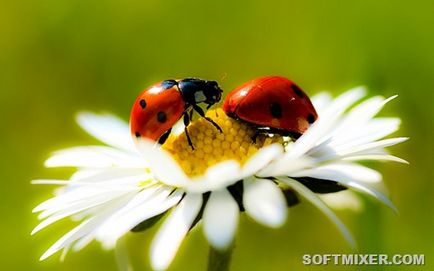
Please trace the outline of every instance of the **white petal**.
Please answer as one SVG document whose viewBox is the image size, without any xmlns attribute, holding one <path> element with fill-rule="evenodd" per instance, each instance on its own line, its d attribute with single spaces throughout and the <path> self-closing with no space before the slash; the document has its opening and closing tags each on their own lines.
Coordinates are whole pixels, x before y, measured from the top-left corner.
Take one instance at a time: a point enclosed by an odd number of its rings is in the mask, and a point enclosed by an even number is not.
<svg viewBox="0 0 434 271">
<path fill-rule="evenodd" d="M 123 202 L 119 200 L 109 204 L 100 212 L 96 215 L 84 221 L 76 227 L 74 228 L 63 236 L 44 253 L 40 258 L 41 261 L 47 258 L 63 248 L 66 248 L 72 245 L 72 243 L 88 235 L 96 229 L 100 223 L 106 219 L 113 211 L 114 208 L 118 208 L 116 207 Z"/>
<path fill-rule="evenodd" d="M 94 146 L 88 146 L 84 147 L 77 147 L 59 151 L 55 153 L 45 162 L 45 166 L 50 167 L 84 167 L 99 168 L 114 167 L 137 168 L 143 168 L 147 167 L 146 161 L 139 156 L 130 154 L 110 147 Z"/>
<path fill-rule="evenodd" d="M 343 147 L 348 148 L 354 147 L 363 144 L 375 141 L 385 137 L 390 134 L 398 130 L 401 121 L 397 118 L 384 118 L 380 119 L 374 119 L 365 124 L 357 124 L 354 126 L 347 129 L 343 132 L 335 134 L 329 146 L 335 146 L 341 148 Z"/>
<path fill-rule="evenodd" d="M 340 182 L 343 185 L 353 189 L 353 190 L 361 192 L 370 196 L 380 201 L 384 204 L 391 208 L 395 213 L 399 213 L 398 212 L 397 208 L 389 198 L 378 190 L 371 187 L 366 184 L 360 182 L 352 181 L 345 179 L 341 179 Z"/>
<path fill-rule="evenodd" d="M 140 167 L 138 168 L 114 168 L 104 169 L 91 175 L 77 176 L 70 179 L 76 182 L 82 182 L 89 183 L 96 182 L 94 183 L 111 181 L 116 182 L 121 182 L 123 183 L 130 178 L 139 180 L 136 182 L 141 182 L 151 177 L 152 176 L 147 168 Z"/>
<path fill-rule="evenodd" d="M 60 257 L 60 262 L 62 262 L 63 263 L 70 249 L 71 245 L 68 245 L 64 247 L 62 253 Z"/>
<path fill-rule="evenodd" d="M 355 155 L 362 152 L 366 152 L 372 150 L 381 149 L 387 147 L 392 146 L 405 141 L 409 139 L 410 138 L 405 137 L 401 137 L 399 138 L 393 138 L 372 142 L 358 146 L 353 148 L 340 150 L 338 148 L 336 151 L 338 155 L 342 156 Z"/>
<path fill-rule="evenodd" d="M 154 197 L 157 195 L 161 195 L 161 198 L 165 198 L 171 193 L 172 189 L 170 188 L 165 187 L 161 185 L 156 185 L 151 187 L 144 189 L 136 194 L 129 200 L 127 206 L 126 204 L 125 208 L 133 208 L 137 206 L 142 204 L 152 197 Z"/>
<path fill-rule="evenodd" d="M 96 219 L 92 218 L 83 222 L 78 226 L 73 229 L 63 236 L 54 244 L 40 257 L 40 261 L 44 260 L 58 251 L 67 246 L 73 242 L 77 239 L 84 235 L 89 231 L 96 226 L 96 222 L 95 224 Z"/>
<path fill-rule="evenodd" d="M 42 211 L 56 207 L 58 207 L 61 205 L 65 205 L 75 201 L 81 201 L 94 196 L 100 194 L 100 191 L 93 190 L 89 189 L 83 189 L 69 193 L 65 193 L 49 199 L 36 206 L 32 211 L 33 212 L 38 212 Z"/>
<path fill-rule="evenodd" d="M 133 188 L 142 187 L 156 183 L 149 173 L 143 173 L 144 170 L 140 170 L 142 173 L 136 172 L 135 175 L 129 175 L 132 173 L 126 172 L 122 177 L 119 173 L 116 177 L 116 171 L 108 169 L 105 173 L 97 174 L 91 177 L 79 180 L 60 180 L 46 179 L 32 180 L 31 184 L 37 184 L 60 185 L 67 186 L 69 192 L 74 188 L 86 186 L 87 187 L 99 187 L 104 190 L 119 188 L 121 190 L 129 187 Z"/>
<path fill-rule="evenodd" d="M 329 209 L 325 203 L 314 193 L 303 185 L 296 181 L 292 179 L 284 177 L 279 178 L 279 179 L 293 188 L 297 192 L 308 200 L 327 216 L 335 225 L 340 231 L 351 247 L 355 247 L 356 244 L 354 239 L 349 231 L 339 218 L 335 215 L 333 211 Z"/>
<path fill-rule="evenodd" d="M 104 168 L 79 168 L 78 170 L 71 175 L 70 179 L 71 181 L 76 180 L 87 178 L 104 172 L 108 169 Z"/>
<path fill-rule="evenodd" d="M 227 190 L 222 190 L 213 192 L 210 197 L 205 208 L 203 216 L 203 227 L 205 235 L 210 244 L 217 249 L 224 250 L 231 244 L 234 238 L 238 223 L 239 211 L 238 205 Z"/>
<path fill-rule="evenodd" d="M 90 233 L 84 236 L 75 242 L 72 248 L 74 252 L 75 251 L 78 251 L 82 249 L 89 244 L 95 239 L 93 232 Z"/>
<path fill-rule="evenodd" d="M 326 109 L 322 116 L 320 116 L 316 122 L 312 124 L 310 128 L 294 143 L 291 150 L 291 154 L 294 158 L 302 155 L 314 147 L 327 139 L 332 136 L 331 132 L 336 122 L 346 109 L 363 96 L 365 91 L 364 88 L 356 88 L 343 94 L 334 100 L 332 104 Z"/>
<path fill-rule="evenodd" d="M 366 92 L 366 88 L 363 86 L 358 86 L 347 91 L 336 98 L 327 108 L 328 114 L 332 114 L 335 112 L 345 111 L 349 107 L 364 96 L 365 96 Z"/>
<path fill-rule="evenodd" d="M 149 163 L 149 165 L 153 173 L 157 178 L 160 181 L 170 186 L 182 187 L 189 183 L 189 179 L 183 170 L 180 166 L 168 152 L 158 147 L 153 141 L 143 139 L 139 142 L 138 146 L 141 152 L 144 157 Z"/>
<path fill-rule="evenodd" d="M 71 204 L 67 204 L 51 207 L 53 208 L 48 209 L 39 216 L 39 220 L 43 218 L 48 217 L 35 227 L 31 233 L 32 235 L 50 225 L 64 218 L 95 207 L 118 200 L 121 198 L 129 197 L 128 194 L 122 193 L 118 193 L 115 195 L 103 194 L 83 200 L 75 202 Z"/>
<path fill-rule="evenodd" d="M 110 188 L 103 187 L 87 186 L 83 186 L 76 189 L 65 192 L 47 200 L 37 206 L 33 210 L 33 212 L 37 212 L 47 210 L 59 210 L 74 206 L 81 203 L 85 204 L 88 202 L 92 202 L 97 198 L 103 201 L 121 196 L 131 192 L 136 192 L 138 189 L 138 187 L 125 186 L 126 187 L 108 187 Z"/>
<path fill-rule="evenodd" d="M 81 127 L 94 137 L 107 144 L 114 147 L 133 152 L 137 152 L 130 133 L 130 130 L 127 123 L 115 116 L 109 114 L 99 115 L 88 112 L 82 112 L 77 115 L 77 121 Z"/>
<path fill-rule="evenodd" d="M 332 98 L 330 94 L 327 92 L 322 92 L 315 95 L 311 98 L 312 104 L 313 104 L 315 109 L 319 115 L 322 115 L 322 113 L 327 107 L 327 105 L 331 103 Z"/>
<path fill-rule="evenodd" d="M 287 207 L 285 198 L 283 194 L 276 184 L 269 180 L 263 179 L 254 179 L 252 178 L 244 181 L 243 204 L 247 214 L 258 222 L 270 227 L 276 228 L 283 225 L 287 216 Z"/>
<path fill-rule="evenodd" d="M 283 176 L 290 175 L 294 172 L 297 172 L 304 169 L 308 168 L 313 165 L 313 160 L 305 156 L 298 157 L 296 158 L 292 156 L 290 152 L 284 154 L 284 155 L 277 159 L 272 163 L 271 163 L 262 170 L 255 174 L 260 177 L 279 176 Z"/>
<path fill-rule="evenodd" d="M 239 163 L 234 160 L 229 160 L 217 164 L 208 168 L 204 176 L 197 177 L 192 179 L 184 188 L 187 191 L 197 193 L 202 193 L 222 189 L 235 183 L 243 178 L 240 167 Z"/>
<path fill-rule="evenodd" d="M 396 97 L 396 95 L 386 100 L 381 97 L 377 96 L 378 97 L 373 97 L 363 102 L 350 111 L 343 120 L 339 126 L 334 129 L 334 134 L 338 135 L 347 133 L 352 131 L 354 127 L 363 126 L 376 115 L 387 102 Z"/>
<path fill-rule="evenodd" d="M 43 260 L 60 250 L 71 245 L 78 240 L 85 238 L 93 232 L 98 228 L 100 224 L 113 214 L 118 208 L 127 202 L 129 197 L 120 197 L 120 198 L 110 201 L 101 208 L 100 207 L 99 211 L 94 213 L 92 217 L 89 218 L 63 236 L 54 244 L 41 256 L 40 260 Z"/>
<path fill-rule="evenodd" d="M 89 202 L 89 204 L 86 203 L 81 205 L 79 208 L 69 208 L 58 214 L 55 214 L 51 216 L 44 220 L 40 223 L 32 230 L 31 235 L 33 235 L 41 230 L 54 223 L 62 219 L 85 210 L 96 206 L 100 204 L 104 203 L 104 200 L 103 202 L 97 201 L 93 202 Z"/>
<path fill-rule="evenodd" d="M 197 216 L 200 210 L 202 203 L 202 195 L 198 194 L 187 194 L 176 209 L 172 212 L 161 227 L 151 245 L 151 265 L 154 270 L 162 270 L 167 269 L 174 257 L 182 241 L 189 230 L 194 220 Z"/>
<path fill-rule="evenodd" d="M 121 236 L 129 231 L 141 222 L 164 212 L 178 203 L 182 195 L 182 191 L 176 191 L 171 195 L 169 196 L 170 191 L 163 191 L 149 198 L 143 198 L 141 204 L 128 205 L 121 209 L 115 214 L 110 217 L 98 230 L 96 234 L 96 238 L 101 241 L 106 248 L 111 248 Z"/>
<path fill-rule="evenodd" d="M 382 178 L 381 174 L 379 172 L 361 165 L 350 163 L 333 163 L 327 165 L 321 166 L 303 171 L 301 171 L 291 175 L 293 177 L 301 177 L 305 176 L 317 178 L 322 179 L 334 180 L 338 181 L 341 177 L 350 178 L 353 180 L 369 183 L 376 183 L 381 182 Z"/>
<path fill-rule="evenodd" d="M 392 155 L 382 154 L 370 154 L 372 155 L 367 154 L 365 155 L 358 155 L 346 157 L 343 158 L 343 160 L 350 161 L 359 161 L 366 160 L 385 161 L 392 161 L 405 164 L 409 164 L 409 162 L 403 159 Z"/>
<path fill-rule="evenodd" d="M 40 184 L 57 185 L 67 185 L 71 182 L 67 180 L 62 180 L 44 179 L 36 179 L 38 180 L 33 180 L 32 179 L 31 184 Z"/>
<path fill-rule="evenodd" d="M 225 161 L 209 167 L 205 173 L 205 176 L 209 183 L 215 183 L 220 182 L 225 183 L 225 179 L 231 180 L 235 178 L 235 179 L 239 179 L 240 173 L 240 166 L 238 162 L 234 160 L 228 160 L 230 161 Z M 216 188 L 219 186 L 215 186 Z"/>
<path fill-rule="evenodd" d="M 283 153 L 283 147 L 279 144 L 272 144 L 270 145 L 262 148 L 252 157 L 243 165 L 242 174 L 247 177 L 251 176 L 263 168 L 267 165 L 273 160 L 281 154 Z"/>
<path fill-rule="evenodd" d="M 110 200 L 124 195 L 132 192 L 131 190 L 119 189 L 119 191 L 113 191 L 113 190 L 84 187 L 81 188 L 65 192 L 47 200 L 37 206 L 33 210 L 33 212 L 37 212 L 44 211 L 40 214 L 39 219 L 42 219 L 50 215 L 60 211 L 65 211 L 71 209 L 79 209 L 79 208 L 94 204 L 103 203 Z"/>
<path fill-rule="evenodd" d="M 364 205 L 360 197 L 350 190 L 344 190 L 335 193 L 331 193 L 323 194 L 318 195 L 329 207 L 335 210 L 349 210 L 358 212 L 362 210 L 364 206 Z"/>
<path fill-rule="evenodd" d="M 119 239 L 116 245 L 115 251 L 116 261 L 118 268 L 119 271 L 133 271 L 133 269 L 131 263 L 129 259 L 128 250 L 125 237 L 124 237 L 120 239 Z"/>
<path fill-rule="evenodd" d="M 368 183 L 377 183 L 381 181 L 381 176 L 378 172 L 368 168 L 353 164 L 351 165 L 335 164 L 324 166 L 298 173 L 291 177 L 299 177 L 304 176 L 318 178 L 326 180 L 332 180 L 352 189 L 366 194 L 379 200 L 396 212 L 397 210 L 393 203 L 381 192 L 368 185 Z"/>
</svg>

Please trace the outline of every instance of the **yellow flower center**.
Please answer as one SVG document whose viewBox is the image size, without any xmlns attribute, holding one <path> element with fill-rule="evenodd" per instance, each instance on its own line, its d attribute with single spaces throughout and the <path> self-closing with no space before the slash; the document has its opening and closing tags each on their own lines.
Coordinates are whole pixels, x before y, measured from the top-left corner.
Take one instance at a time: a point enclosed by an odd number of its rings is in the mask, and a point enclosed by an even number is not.
<svg viewBox="0 0 434 271">
<path fill-rule="evenodd" d="M 189 145 L 185 133 L 176 136 L 172 134 L 163 146 L 164 149 L 171 153 L 175 159 L 189 176 L 195 176 L 203 174 L 207 168 L 220 162 L 231 159 L 238 161 L 241 165 L 245 162 L 262 147 L 276 142 L 283 144 L 283 137 L 276 135 L 272 136 L 268 136 L 261 134 L 256 138 L 256 142 L 253 142 L 253 138 L 256 132 L 255 128 L 246 124 L 228 117 L 222 109 L 208 110 L 206 116 L 210 118 L 220 126 L 222 132 L 216 129 L 210 122 L 203 118 L 199 118 L 188 126 L 188 131 L 195 149 L 193 150 Z"/>
</svg>

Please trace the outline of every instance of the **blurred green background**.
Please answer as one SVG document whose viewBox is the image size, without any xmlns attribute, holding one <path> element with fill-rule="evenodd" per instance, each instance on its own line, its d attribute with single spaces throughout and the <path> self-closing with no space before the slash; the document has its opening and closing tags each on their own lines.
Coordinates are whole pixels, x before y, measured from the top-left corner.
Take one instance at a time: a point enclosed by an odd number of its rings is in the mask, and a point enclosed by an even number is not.
<svg viewBox="0 0 434 271">
<path fill-rule="evenodd" d="M 393 153 L 409 160 L 411 165 L 374 163 L 375 168 L 382 171 L 392 199 L 400 211 L 399 216 L 377 202 L 364 198 L 365 210 L 360 213 L 344 212 L 338 213 L 354 234 L 359 244 L 359 253 L 397 253 L 426 254 L 426 265 L 422 267 L 342 267 L 330 266 L 308 267 L 302 265 L 301 256 L 305 253 L 351 253 L 341 236 L 325 217 L 309 204 L 303 204 L 291 209 L 289 222 L 278 231 L 264 228 L 243 217 L 237 238 L 231 270 L 434 270 L 434 186 L 433 171 L 434 26 L 434 1 L 398 1 L 357 0 L 353 1 L 181 1 L 84 1 L 24 0 L 20 1 L 2 1 L 0 11 L 0 74 L 1 158 L 0 183 L 1 187 L 0 270 L 116 270 L 113 252 L 102 251 L 98 243 L 94 243 L 78 253 L 71 253 L 62 264 L 56 255 L 44 262 L 38 262 L 39 256 L 71 225 L 63 221 L 31 238 L 29 233 L 37 223 L 36 216 L 30 212 L 34 206 L 51 195 L 53 187 L 29 185 L 29 180 L 37 178 L 66 178 L 71 170 L 43 169 L 43 162 L 53 150 L 78 144 L 97 144 L 74 123 L 74 114 L 81 109 L 113 112 L 127 119 L 132 101 L 145 86 L 163 79 L 194 76 L 218 80 L 226 91 L 245 81 L 263 75 L 282 75 L 292 78 L 311 95 L 326 88 L 338 94 L 351 87 L 363 84 L 370 88 L 371 94 L 390 95 L 399 94 L 399 98 L 388 105 L 381 115 L 402 117 L 403 123 L 399 135 L 410 136 L 410 141 L 392 148 Z M 207 257 L 207 245 L 201 231 L 194 231 L 184 243 L 170 270 L 205 270 Z M 148 232 L 128 236 L 128 245 L 139 269 L 148 270 L 148 247 L 155 228 Z"/>
</svg>

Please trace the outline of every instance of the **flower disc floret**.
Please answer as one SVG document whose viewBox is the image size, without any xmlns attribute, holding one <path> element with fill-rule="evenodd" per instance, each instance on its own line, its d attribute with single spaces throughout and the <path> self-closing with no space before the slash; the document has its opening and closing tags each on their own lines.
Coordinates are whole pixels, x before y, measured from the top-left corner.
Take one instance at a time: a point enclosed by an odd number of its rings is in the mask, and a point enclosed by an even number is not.
<svg viewBox="0 0 434 271">
<path fill-rule="evenodd" d="M 191 123 L 188 127 L 188 131 L 194 146 L 194 150 L 189 146 L 185 132 L 176 136 L 171 136 L 163 146 L 164 149 L 170 152 L 175 159 L 189 176 L 195 176 L 203 174 L 207 168 L 225 160 L 236 160 L 242 165 L 262 147 L 275 143 L 283 143 L 283 139 L 280 135 L 269 136 L 261 134 L 253 141 L 256 132 L 256 128 L 247 124 L 228 117 L 222 109 L 220 108 L 213 110 L 209 110 L 206 115 L 219 125 L 223 132 L 218 131 L 211 123 L 203 118 L 201 118 Z"/>
</svg>

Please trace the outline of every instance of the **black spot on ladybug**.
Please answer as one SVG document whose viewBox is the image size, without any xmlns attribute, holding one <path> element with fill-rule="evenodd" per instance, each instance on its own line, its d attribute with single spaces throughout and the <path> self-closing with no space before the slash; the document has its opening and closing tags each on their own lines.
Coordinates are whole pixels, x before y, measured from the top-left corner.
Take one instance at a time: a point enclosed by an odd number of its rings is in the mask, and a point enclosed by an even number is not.
<svg viewBox="0 0 434 271">
<path fill-rule="evenodd" d="M 280 119 L 282 116 L 282 110 L 280 104 L 276 102 L 272 102 L 274 103 L 271 103 L 269 108 L 271 115 L 275 118 Z"/>
<path fill-rule="evenodd" d="M 138 138 L 142 137 L 140 136 L 142 135 L 138 132 L 135 132 L 135 136 Z"/>
<path fill-rule="evenodd" d="M 313 114 L 309 113 L 307 117 L 307 120 L 311 125 L 314 121 L 315 123 L 315 116 Z"/>
<path fill-rule="evenodd" d="M 165 89 L 169 89 L 178 84 L 177 83 L 175 80 L 166 80 L 161 83 L 161 87 Z"/>
<path fill-rule="evenodd" d="M 158 122 L 162 123 L 166 122 L 167 118 L 166 113 L 161 111 L 157 113 L 157 118 Z"/>
<path fill-rule="evenodd" d="M 144 109 L 147 105 L 146 101 L 143 99 L 141 99 L 139 103 L 140 103 L 141 108 Z"/>
<path fill-rule="evenodd" d="M 301 98 L 305 97 L 304 96 L 304 93 L 303 92 L 297 85 L 293 84 L 291 86 L 292 90 L 296 93 L 295 94 Z"/>
</svg>

